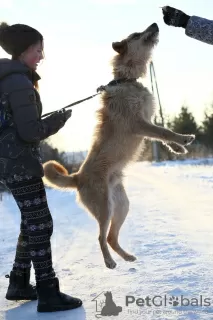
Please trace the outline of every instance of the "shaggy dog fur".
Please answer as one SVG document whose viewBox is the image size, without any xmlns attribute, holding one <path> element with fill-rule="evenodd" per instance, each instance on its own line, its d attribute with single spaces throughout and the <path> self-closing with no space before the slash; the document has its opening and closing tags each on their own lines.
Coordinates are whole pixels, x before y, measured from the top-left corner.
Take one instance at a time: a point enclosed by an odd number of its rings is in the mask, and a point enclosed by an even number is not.
<svg viewBox="0 0 213 320">
<path fill-rule="evenodd" d="M 177 153 L 173 148 L 174 144 L 182 154 L 188 151 L 183 147 L 194 141 L 195 135 L 182 135 L 162 127 L 154 125 L 151 121 L 155 112 L 154 98 L 147 88 L 141 83 L 136 80 L 123 82 L 116 85 L 106 87 L 105 91 L 101 94 L 102 106 L 97 112 L 98 122 L 95 129 L 93 142 L 86 158 L 78 172 L 70 175 L 62 165 L 54 161 L 49 161 L 44 164 L 44 183 L 54 188 L 67 189 L 76 189 L 78 201 L 86 210 L 92 214 L 99 224 L 99 235 L 98 239 L 106 267 L 113 269 L 117 266 L 110 253 L 108 245 L 126 261 L 133 261 L 137 258 L 124 250 L 119 244 L 118 239 L 120 229 L 126 218 L 129 210 L 129 201 L 122 181 L 123 171 L 127 165 L 138 158 L 144 138 L 158 140 L 167 145 L 171 151 Z M 159 32 L 158 25 L 154 23 L 141 33 L 134 33 L 121 41 L 112 43 L 112 48 L 117 52 L 112 61 L 114 79 L 133 79 L 145 76 L 147 66 L 151 57 L 152 51 L 158 41 Z"/>
</svg>

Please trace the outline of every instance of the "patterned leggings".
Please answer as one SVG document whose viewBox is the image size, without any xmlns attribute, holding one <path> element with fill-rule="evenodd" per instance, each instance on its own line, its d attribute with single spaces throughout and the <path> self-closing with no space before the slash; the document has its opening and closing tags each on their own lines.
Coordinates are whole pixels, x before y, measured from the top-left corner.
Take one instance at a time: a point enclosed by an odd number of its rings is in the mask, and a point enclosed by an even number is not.
<svg viewBox="0 0 213 320">
<path fill-rule="evenodd" d="M 16 254 L 13 266 L 13 271 L 26 272 L 26 269 L 31 269 L 31 260 L 35 271 L 35 275 L 36 281 L 46 280 L 55 277 L 55 273 L 52 264 L 52 256 L 50 239 L 53 232 L 53 222 L 51 214 L 48 207 L 45 189 L 41 178 L 24 177 L 16 177 L 16 179 L 8 179 L 4 182 L 6 186 L 11 192 L 21 212 L 21 219 L 20 232 L 16 249 Z"/>
</svg>

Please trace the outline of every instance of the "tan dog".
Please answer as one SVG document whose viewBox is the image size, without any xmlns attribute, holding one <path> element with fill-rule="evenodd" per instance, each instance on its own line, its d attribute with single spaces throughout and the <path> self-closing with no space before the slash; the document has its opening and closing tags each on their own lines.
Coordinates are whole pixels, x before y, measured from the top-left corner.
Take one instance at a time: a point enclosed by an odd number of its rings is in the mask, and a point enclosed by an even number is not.
<svg viewBox="0 0 213 320">
<path fill-rule="evenodd" d="M 120 42 L 111 43 L 117 54 L 112 60 L 114 79 L 123 79 L 116 84 L 107 86 L 105 91 L 101 94 L 102 106 L 97 112 L 99 120 L 95 130 L 93 143 L 84 162 L 77 173 L 69 175 L 66 169 L 55 161 L 50 161 L 44 164 L 45 175 L 44 180 L 46 184 L 55 188 L 76 189 L 79 202 L 96 218 L 99 224 L 99 242 L 107 268 L 115 268 L 116 264 L 109 251 L 108 242 L 117 254 L 127 261 L 134 261 L 136 258 L 122 249 L 118 242 L 119 231 L 127 216 L 129 209 L 129 202 L 122 182 L 123 170 L 130 162 L 136 160 L 141 151 L 141 144 L 144 138 L 155 139 L 163 142 L 176 144 L 183 154 L 188 151 L 183 147 L 194 141 L 195 135 L 182 135 L 152 124 L 151 120 L 154 115 L 154 100 L 152 94 L 142 84 L 135 80 L 144 75 L 155 44 L 157 44 L 159 31 L 158 26 L 154 23 L 143 32 L 132 34 Z M 170 151 L 175 151 L 170 147 Z"/>
</svg>

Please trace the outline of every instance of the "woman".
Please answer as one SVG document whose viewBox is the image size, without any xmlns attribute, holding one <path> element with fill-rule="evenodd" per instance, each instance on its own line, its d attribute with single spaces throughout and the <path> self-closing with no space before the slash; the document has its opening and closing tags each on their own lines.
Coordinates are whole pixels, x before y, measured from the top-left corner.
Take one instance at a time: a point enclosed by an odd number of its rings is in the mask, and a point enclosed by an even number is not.
<svg viewBox="0 0 213 320">
<path fill-rule="evenodd" d="M 201 17 L 195 16 L 190 16 L 186 14 L 180 10 L 177 9 L 169 6 L 166 6 L 162 8 L 163 15 L 163 19 L 164 21 L 167 25 L 177 27 L 181 27 L 185 29 L 185 34 L 190 37 L 208 44 L 213 44 L 213 21 Z"/>
<path fill-rule="evenodd" d="M 53 268 L 50 237 L 53 231 L 53 220 L 48 207 L 46 195 L 42 179 L 43 175 L 43 168 L 39 151 L 39 142 L 58 132 L 64 125 L 71 115 L 71 111 L 53 113 L 52 115 L 41 120 L 42 106 L 37 88 L 37 82 L 40 78 L 36 71 L 38 64 L 43 58 L 43 36 L 36 30 L 30 26 L 19 24 L 9 25 L 3 22 L 0 26 L 0 45 L 7 53 L 11 55 L 13 59 L 0 59 L 0 97 L 3 97 L 4 104 L 0 104 L 0 108 L 4 108 L 5 117 L 8 121 L 4 127 L 0 126 L 0 178 L 11 192 L 21 212 L 21 223 L 14 264 L 9 276 L 10 282 L 6 296 L 7 300 L 33 300 L 38 298 L 37 312 L 43 312 L 58 311 L 76 308 L 82 305 L 82 300 L 64 294 L 60 292 L 58 279 Z M 36 288 L 29 283 L 31 266 L 31 260 L 35 271 Z"/>
</svg>

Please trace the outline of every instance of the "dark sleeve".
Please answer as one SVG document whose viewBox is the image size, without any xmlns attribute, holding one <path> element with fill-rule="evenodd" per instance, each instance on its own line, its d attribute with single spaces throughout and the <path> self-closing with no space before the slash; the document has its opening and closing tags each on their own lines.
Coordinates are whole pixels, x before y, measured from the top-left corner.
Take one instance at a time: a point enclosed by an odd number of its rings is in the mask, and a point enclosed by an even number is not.
<svg viewBox="0 0 213 320">
<path fill-rule="evenodd" d="M 42 120 L 39 117 L 35 93 L 34 88 L 32 84 L 27 77 L 23 74 L 12 74 L 7 80 L 7 84 L 6 82 L 4 88 L 9 94 L 9 101 L 13 116 L 13 120 L 20 138 L 28 142 L 38 142 L 58 132 L 60 128 L 64 127 L 64 118 L 63 114 L 56 113 Z"/>
<path fill-rule="evenodd" d="M 185 30 L 186 35 L 190 37 L 208 44 L 213 45 L 213 21 L 200 17 L 196 16 L 192 16 L 189 20 L 187 26 Z"/>
</svg>

